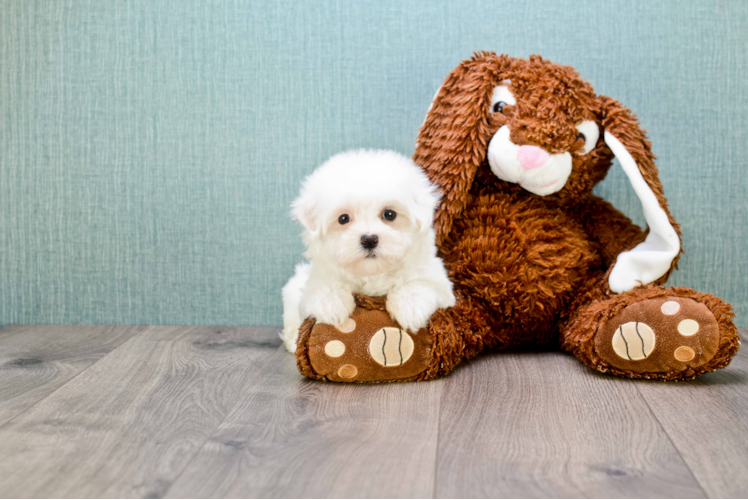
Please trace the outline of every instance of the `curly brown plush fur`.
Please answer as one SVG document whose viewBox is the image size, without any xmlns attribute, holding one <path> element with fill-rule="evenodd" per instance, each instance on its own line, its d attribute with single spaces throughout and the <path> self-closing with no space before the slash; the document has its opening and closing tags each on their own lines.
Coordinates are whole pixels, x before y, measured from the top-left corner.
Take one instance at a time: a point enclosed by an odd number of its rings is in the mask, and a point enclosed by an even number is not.
<svg viewBox="0 0 748 500">
<path fill-rule="evenodd" d="M 443 191 L 443 201 L 435 216 L 435 228 L 442 257 L 455 284 L 458 302 L 454 308 L 434 314 L 430 329 L 435 338 L 434 358 L 427 378 L 447 374 L 458 363 L 487 349 L 507 348 L 523 344 L 557 343 L 594 369 L 634 378 L 685 379 L 726 366 L 740 344 L 730 305 L 713 296 L 685 288 L 661 288 L 677 264 L 677 256 L 667 273 L 654 283 L 617 295 L 609 289 L 607 278 L 618 255 L 642 242 L 647 234 L 608 203 L 592 194 L 592 188 L 608 174 L 613 154 L 601 136 L 593 150 L 587 155 L 576 154 L 584 144 L 575 126 L 583 120 L 593 120 L 616 137 L 628 150 L 680 238 L 680 229 L 669 211 L 650 145 L 634 114 L 612 98 L 597 95 L 573 68 L 554 64 L 535 55 L 526 60 L 482 52 L 459 65 L 445 80 L 420 131 L 414 159 Z M 684 311 L 703 303 L 715 317 L 708 319 L 719 328 L 719 348 L 711 360 L 695 367 L 687 364 L 665 371 L 640 371 L 618 368 L 598 357 L 592 339 L 602 331 L 606 323 L 628 305 L 652 299 L 647 314 L 658 315 L 656 297 L 688 297 Z M 572 172 L 562 190 L 546 196 L 535 195 L 514 184 L 502 181 L 491 172 L 486 159 L 489 141 L 501 126 L 508 125 L 513 144 L 537 146 L 550 153 L 572 152 Z M 490 112 L 493 87 L 507 80 L 518 104 L 505 106 L 502 113 Z"/>
</svg>

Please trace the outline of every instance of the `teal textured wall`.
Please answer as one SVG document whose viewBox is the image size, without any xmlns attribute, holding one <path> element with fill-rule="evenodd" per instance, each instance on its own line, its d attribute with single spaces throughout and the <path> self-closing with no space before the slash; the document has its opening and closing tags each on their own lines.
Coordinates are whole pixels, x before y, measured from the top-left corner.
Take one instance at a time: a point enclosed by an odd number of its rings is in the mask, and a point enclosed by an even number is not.
<svg viewBox="0 0 748 500">
<path fill-rule="evenodd" d="M 687 253 L 671 283 L 719 294 L 736 305 L 739 325 L 748 326 L 748 84 L 748 1 L 488 1 L 405 2 L 401 0 L 333 1 L 82 0 L 66 1 L 0 0 L 0 323 L 280 324 L 280 289 L 300 257 L 299 229 L 289 220 L 287 207 L 304 175 L 329 156 L 348 147 L 387 147 L 409 155 L 431 99 L 446 74 L 475 50 L 492 50 L 522 57 L 535 53 L 576 67 L 598 92 L 616 97 L 636 111 L 654 143 L 662 178 L 675 218 L 682 223 Z M 597 191 L 640 222 L 638 202 L 617 168 Z"/>
</svg>

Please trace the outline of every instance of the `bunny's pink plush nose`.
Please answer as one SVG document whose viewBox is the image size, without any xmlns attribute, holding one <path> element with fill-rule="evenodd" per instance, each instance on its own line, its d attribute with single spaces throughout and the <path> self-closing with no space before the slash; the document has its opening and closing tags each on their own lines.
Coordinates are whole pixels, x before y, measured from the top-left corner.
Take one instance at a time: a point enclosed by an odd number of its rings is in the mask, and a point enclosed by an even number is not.
<svg viewBox="0 0 748 500">
<path fill-rule="evenodd" d="M 549 160 L 549 154 L 541 148 L 534 146 L 520 146 L 518 149 L 517 158 L 524 170 L 530 170 L 538 168 L 544 165 Z"/>
</svg>

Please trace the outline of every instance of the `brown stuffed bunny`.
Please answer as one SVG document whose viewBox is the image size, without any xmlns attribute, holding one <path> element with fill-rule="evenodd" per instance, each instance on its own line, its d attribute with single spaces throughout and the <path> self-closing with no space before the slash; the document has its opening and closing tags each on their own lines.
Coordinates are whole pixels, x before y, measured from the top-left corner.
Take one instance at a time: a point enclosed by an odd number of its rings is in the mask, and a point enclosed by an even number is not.
<svg viewBox="0 0 748 500">
<path fill-rule="evenodd" d="M 532 56 L 528 61 L 483 52 L 460 64 L 444 81 L 421 128 L 414 159 L 441 189 L 444 197 L 434 219 L 438 246 L 455 287 L 457 305 L 433 314 L 428 331 L 402 332 L 383 310 L 383 300 L 357 296 L 358 307 L 345 331 L 330 325 L 316 325 L 311 317 L 302 325 L 296 354 L 301 373 L 324 380 L 360 382 L 422 380 L 447 374 L 461 361 L 488 349 L 502 349 L 523 345 L 556 343 L 598 371 L 629 377 L 670 380 L 688 379 L 726 366 L 741 345 L 730 305 L 719 298 L 684 287 L 661 287 L 676 265 L 681 251 L 679 227 L 670 214 L 647 138 L 632 112 L 613 99 L 597 95 L 575 70 Z M 609 204 L 592 194 L 592 188 L 606 176 L 615 155 L 641 202 L 649 230 L 643 231 Z M 342 340 L 348 348 L 344 357 L 334 359 L 325 353 L 325 345 L 332 340 Z M 398 362 L 382 362 L 386 353 Z"/>
</svg>

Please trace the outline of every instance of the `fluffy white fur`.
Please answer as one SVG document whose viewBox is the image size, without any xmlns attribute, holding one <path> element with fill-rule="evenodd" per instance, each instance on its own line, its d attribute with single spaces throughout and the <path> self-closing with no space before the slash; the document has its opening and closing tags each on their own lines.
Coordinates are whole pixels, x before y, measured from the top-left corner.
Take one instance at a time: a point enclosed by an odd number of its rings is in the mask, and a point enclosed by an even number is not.
<svg viewBox="0 0 748 500">
<path fill-rule="evenodd" d="M 439 200 L 439 195 L 422 170 L 409 159 L 395 152 L 379 150 L 358 150 L 339 154 L 331 158 L 305 179 L 299 198 L 292 204 L 292 214 L 304 227 L 305 256 L 310 262 L 297 265 L 295 274 L 283 289 L 284 329 L 282 336 L 288 351 L 295 351 L 299 326 L 305 317 L 314 316 L 318 322 L 337 325 L 349 317 L 355 308 L 353 292 L 374 296 L 387 296 L 387 311 L 405 329 L 414 333 L 426 325 L 435 310 L 455 304 L 451 283 L 440 258 L 436 256 L 435 235 L 432 227 L 433 215 Z M 368 251 L 360 242 L 363 235 L 377 235 L 378 245 Z M 384 219 L 384 210 L 394 210 L 397 216 L 391 221 Z M 339 217 L 346 213 L 351 220 L 341 225 Z"/>
</svg>

